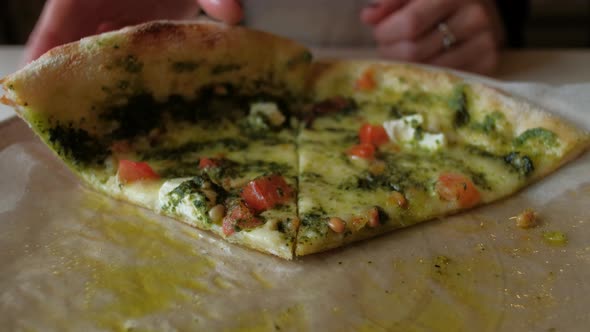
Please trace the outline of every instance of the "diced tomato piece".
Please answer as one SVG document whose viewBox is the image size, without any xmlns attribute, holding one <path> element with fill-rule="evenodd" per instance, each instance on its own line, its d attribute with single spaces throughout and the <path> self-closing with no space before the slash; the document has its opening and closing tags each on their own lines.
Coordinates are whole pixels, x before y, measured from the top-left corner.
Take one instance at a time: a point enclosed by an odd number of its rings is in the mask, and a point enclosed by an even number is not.
<svg viewBox="0 0 590 332">
<path fill-rule="evenodd" d="M 118 167 L 118 177 L 119 181 L 123 183 L 127 183 L 144 180 L 157 179 L 160 177 L 146 162 L 136 162 L 128 160 L 120 160 Z"/>
<path fill-rule="evenodd" d="M 390 141 L 389 137 L 387 133 L 382 125 L 373 125 L 366 123 L 360 127 L 359 133 L 360 143 L 373 144 L 377 146 L 386 143 Z"/>
<path fill-rule="evenodd" d="M 355 89 L 359 91 L 362 91 L 367 92 L 372 90 L 376 88 L 376 82 L 374 76 L 374 70 L 371 68 L 367 68 L 361 75 L 357 80 L 355 83 Z"/>
<path fill-rule="evenodd" d="M 227 213 L 223 219 L 222 226 L 222 230 L 225 235 L 229 236 L 235 233 L 236 229 L 251 229 L 259 226 L 263 224 L 263 221 L 255 217 L 253 211 L 241 200 L 232 203 L 229 208 Z"/>
<path fill-rule="evenodd" d="M 202 169 L 210 168 L 219 166 L 219 165 L 218 161 L 206 157 L 202 157 L 199 161 L 199 168 Z"/>
<path fill-rule="evenodd" d="M 480 194 L 478 190 L 470 179 L 464 175 L 455 173 L 444 173 L 440 175 L 436 184 L 436 191 L 443 200 L 452 201 L 457 201 L 460 207 L 465 208 L 471 207 L 480 202 L 481 198 Z"/>
<path fill-rule="evenodd" d="M 375 154 L 375 146 L 371 144 L 362 143 L 358 145 L 356 145 L 347 150 L 347 154 L 353 157 L 356 157 L 366 159 L 373 159 Z"/>
<path fill-rule="evenodd" d="M 260 177 L 249 182 L 242 191 L 241 196 L 248 205 L 257 212 L 265 211 L 274 207 L 275 205 L 285 203 L 291 199 L 293 192 L 292 188 L 288 185 L 283 177 L 279 175 L 271 175 L 269 176 Z"/>
</svg>

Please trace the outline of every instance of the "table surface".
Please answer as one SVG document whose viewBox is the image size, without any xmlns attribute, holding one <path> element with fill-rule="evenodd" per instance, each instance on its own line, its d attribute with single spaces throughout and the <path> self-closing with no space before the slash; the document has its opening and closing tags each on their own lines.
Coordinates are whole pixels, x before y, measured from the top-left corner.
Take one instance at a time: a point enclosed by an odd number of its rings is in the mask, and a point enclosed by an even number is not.
<svg viewBox="0 0 590 332">
<path fill-rule="evenodd" d="M 493 78 L 501 81 L 542 83 L 554 85 L 559 85 L 590 82 L 590 49 L 553 49 L 551 50 L 509 50 L 503 52 L 499 70 Z M 23 50 L 23 46 L 0 46 L 0 78 L 19 68 Z M 318 57 L 332 57 L 336 56 L 354 58 L 377 58 L 373 51 L 365 49 L 324 49 L 315 51 Z M 10 109 L 4 106 L 0 106 L 0 121 L 15 115 Z"/>
<path fill-rule="evenodd" d="M 590 217 L 585 212 L 590 198 L 589 153 L 553 175 L 512 197 L 482 208 L 378 238 L 338 251 L 315 255 L 298 262 L 285 262 L 235 246 L 229 247 L 218 238 L 196 230 L 186 231 L 184 226 L 153 214 L 138 213 L 132 207 L 84 190 L 72 175 L 31 133 L 22 121 L 10 121 L 0 125 L 6 130 L 0 132 L 0 218 L 0 274 L 8 277 L 0 279 L 0 325 L 11 331 L 18 328 L 88 330 L 88 326 L 109 326 L 122 315 L 145 315 L 144 325 L 161 320 L 162 324 L 147 327 L 192 329 L 181 324 L 195 322 L 203 330 L 221 330 L 225 323 L 279 328 L 277 323 L 301 322 L 303 330 L 350 329 L 446 330 L 459 331 L 575 331 L 589 325 L 588 298 L 579 294 L 590 294 L 590 246 Z M 590 57 L 590 51 L 527 51 L 507 52 L 497 78 L 502 80 L 564 84 L 590 81 L 590 74 L 585 64 Z M 590 129 L 590 117 L 582 115 L 590 101 L 587 84 L 557 88 L 541 85 L 505 84 L 501 86 L 561 115 L 576 115 L 580 126 Z M 516 229 L 509 219 L 525 207 L 531 207 L 541 215 L 541 226 L 530 230 Z M 16 69 L 21 49 L 0 52 L 1 75 Z M 560 231 L 568 236 L 568 246 L 556 247 L 545 244 L 543 234 L 547 231 Z M 319 55 L 372 56 L 361 50 L 322 50 Z M 180 317 L 175 320 L 156 311 L 169 309 Z M 258 318 L 268 320 L 269 326 L 257 322 Z"/>
</svg>

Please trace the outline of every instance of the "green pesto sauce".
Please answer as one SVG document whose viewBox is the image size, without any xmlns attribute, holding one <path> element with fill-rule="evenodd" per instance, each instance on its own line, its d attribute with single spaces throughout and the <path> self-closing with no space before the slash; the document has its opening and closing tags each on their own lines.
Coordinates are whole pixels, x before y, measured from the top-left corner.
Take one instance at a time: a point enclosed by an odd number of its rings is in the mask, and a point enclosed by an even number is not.
<svg viewBox="0 0 590 332">
<path fill-rule="evenodd" d="M 465 148 L 468 153 L 481 157 L 488 158 L 497 161 L 503 162 L 507 166 L 510 171 L 518 173 L 522 176 L 526 177 L 530 175 L 534 172 L 535 168 L 533 160 L 527 155 L 523 153 L 518 151 L 514 151 L 509 153 L 505 155 L 498 155 L 490 152 L 478 147 L 471 145 L 467 145 Z"/>
<path fill-rule="evenodd" d="M 325 180 L 322 175 L 314 172 L 308 171 L 306 171 L 299 174 L 299 181 L 302 182 L 310 182 L 314 183 L 321 182 L 326 183 Z"/>
<path fill-rule="evenodd" d="M 207 213 L 212 206 L 217 203 L 209 200 L 208 196 L 203 193 L 204 186 L 207 185 L 209 190 L 214 191 L 217 195 L 217 201 L 221 202 L 229 195 L 223 188 L 210 181 L 207 175 L 203 174 L 204 175 L 196 176 L 189 180 L 183 182 L 169 193 L 167 195 L 168 201 L 162 208 L 165 212 L 174 213 L 179 204 L 187 197 L 189 197 L 190 202 L 199 214 L 202 220 L 209 224 L 212 222 Z"/>
<path fill-rule="evenodd" d="M 318 146 L 322 146 L 328 149 L 339 148 L 343 146 L 351 146 L 360 143 L 358 131 L 328 127 L 329 128 L 322 128 L 322 132 L 323 131 L 329 132 L 338 134 L 330 137 L 326 137 L 320 140 L 314 139 L 299 139 L 299 144 L 302 145 Z"/>
<path fill-rule="evenodd" d="M 259 101 L 276 101 L 282 104 L 288 104 L 288 102 L 268 93 L 243 94 L 237 93 L 232 85 L 220 85 L 202 87 L 194 99 L 188 99 L 178 95 L 170 95 L 166 101 L 158 101 L 149 93 L 138 93 L 125 97 L 127 104 L 94 106 L 99 115 L 98 131 L 109 130 L 100 136 L 96 136 L 83 129 L 83 119 L 78 123 L 62 123 L 55 121 L 49 121 L 44 130 L 48 141 L 53 145 L 58 153 L 76 165 L 84 165 L 101 164 L 110 153 L 109 149 L 112 143 L 119 140 L 132 140 L 146 136 L 155 129 L 166 131 L 166 124 L 170 122 L 208 123 L 209 129 L 213 130 L 227 121 L 236 122 L 245 117 L 252 102 Z M 206 148 L 208 143 L 189 143 L 184 146 L 170 150 L 158 148 L 142 157 L 147 159 L 152 158 L 151 154 L 160 155 L 160 160 L 176 157 L 183 153 L 196 151 Z M 116 99 L 131 93 L 129 81 L 121 80 L 113 87 L 106 87 L 102 90 Z M 233 151 L 245 148 L 248 144 L 237 139 L 229 139 L 218 143 Z M 135 57 L 129 56 L 119 62 L 133 71 L 140 67 Z M 286 143 L 273 136 L 265 134 L 250 138 L 264 140 L 275 144 Z M 282 128 L 273 128 L 275 131 L 287 126 L 287 121 Z"/>
<path fill-rule="evenodd" d="M 185 61 L 175 61 L 171 63 L 170 68 L 174 73 L 191 73 L 198 69 L 200 67 L 201 63 L 196 61 L 187 60 Z"/>
<path fill-rule="evenodd" d="M 470 129 L 482 132 L 489 135 L 497 134 L 497 130 L 498 122 L 505 121 L 505 115 L 499 112 L 493 112 L 493 113 L 485 115 L 484 119 L 480 122 L 472 122 L 469 127 Z"/>
<path fill-rule="evenodd" d="M 71 125 L 64 125 L 58 123 L 49 128 L 47 132 L 49 142 L 53 146 L 57 153 L 73 163 L 74 166 L 91 164 L 96 163 L 102 163 L 109 154 L 108 148 L 99 138 L 92 136 L 86 131 L 79 128 L 75 128 Z"/>
<path fill-rule="evenodd" d="M 265 140 L 271 145 L 285 143 L 285 140 L 278 140 L 275 134 L 285 128 L 288 124 L 286 121 L 281 124 L 273 124 L 269 117 L 263 113 L 257 113 L 251 112 L 246 116 L 240 118 L 237 122 L 241 132 L 251 139 L 261 140 Z"/>
<path fill-rule="evenodd" d="M 547 129 L 538 127 L 527 130 L 520 135 L 514 139 L 513 144 L 517 147 L 521 147 L 526 145 L 530 145 L 535 146 L 535 144 L 544 147 L 556 147 L 560 144 L 557 139 L 557 135 L 551 131 Z"/>
<path fill-rule="evenodd" d="M 154 128 L 159 127 L 162 109 L 162 105 L 154 100 L 153 95 L 145 94 L 140 94 L 129 98 L 126 105 L 112 107 L 104 111 L 100 116 L 101 120 L 107 123 L 112 123 L 117 127 L 108 134 L 109 138 L 116 139 L 129 139 L 140 135 L 144 135 Z"/>
<path fill-rule="evenodd" d="M 118 89 L 109 89 L 105 92 L 109 93 L 114 97 L 121 93 L 126 96 L 126 105 L 102 105 L 101 118 L 104 122 L 112 124 L 117 128 L 110 135 L 117 139 L 125 139 L 148 133 L 152 129 L 156 128 L 163 123 L 165 118 L 170 117 L 176 121 L 185 121 L 193 123 L 207 121 L 213 125 L 224 119 L 235 121 L 244 117 L 249 110 L 250 105 L 254 102 L 263 101 L 276 102 L 281 110 L 289 112 L 291 106 L 288 100 L 281 98 L 279 92 L 274 93 L 257 91 L 251 92 L 243 91 L 231 84 L 218 84 L 205 86 L 199 89 L 193 98 L 188 98 L 178 95 L 171 95 L 164 101 L 157 101 L 151 94 L 138 92 L 131 96 L 125 91 L 130 84 L 126 83 Z M 185 69 L 194 65 L 186 63 L 176 63 L 177 68 Z"/>
<path fill-rule="evenodd" d="M 260 173 L 265 175 L 274 174 L 287 174 L 293 172 L 293 166 L 285 163 L 270 161 L 254 160 L 250 160 L 242 163 L 236 163 L 231 166 L 233 167 L 228 167 L 227 172 L 236 176 L 240 176 L 240 174 L 253 172 Z"/>
<path fill-rule="evenodd" d="M 339 96 L 335 96 L 335 97 L 324 99 L 311 104 L 306 107 L 307 114 L 304 114 L 304 122 L 307 127 L 313 127 L 316 119 L 324 117 L 329 117 L 331 121 L 340 121 L 352 115 L 357 114 L 360 108 L 356 101 L 351 98 L 347 98 Z"/>
<path fill-rule="evenodd" d="M 284 175 L 293 174 L 294 170 L 292 165 L 289 165 L 285 163 L 272 162 L 257 160 L 253 160 L 238 164 L 234 167 L 230 168 L 225 171 L 229 176 L 237 177 L 241 177 L 245 173 L 256 173 L 264 175 L 277 174 L 282 174 Z"/>
<path fill-rule="evenodd" d="M 505 163 L 510 166 L 513 170 L 517 172 L 522 176 L 528 176 L 533 173 L 535 169 L 534 164 L 531 158 L 518 152 L 512 152 L 507 155 L 504 158 Z"/>
<path fill-rule="evenodd" d="M 284 240 L 284 245 L 288 247 L 294 242 L 296 235 L 296 231 L 298 226 L 293 225 L 294 221 L 299 219 L 287 217 L 277 222 L 276 226 L 276 230 L 281 233 Z M 296 212 L 289 206 L 280 204 L 273 207 L 273 211 L 289 212 L 296 216 Z"/>
<path fill-rule="evenodd" d="M 147 93 L 137 94 L 128 98 L 126 105 L 107 107 L 100 115 L 102 121 L 111 124 L 116 128 L 108 135 L 115 139 L 128 139 L 147 134 L 154 128 L 161 128 L 167 118 L 171 118 L 175 121 L 183 121 L 192 123 L 201 122 L 206 122 L 214 126 L 222 122 L 221 120 L 235 121 L 245 116 L 253 98 L 260 98 L 256 95 L 252 96 L 232 95 L 232 86 L 219 85 L 203 87 L 195 98 L 189 99 L 179 95 L 170 95 L 166 101 L 156 101 L 152 95 Z"/>
<path fill-rule="evenodd" d="M 163 167 L 154 167 L 155 171 L 161 178 L 166 179 L 170 179 L 188 177 L 192 177 L 200 175 L 203 173 L 198 167 L 198 157 L 193 161 L 178 161 L 174 162 L 172 166 L 167 165 Z"/>
<path fill-rule="evenodd" d="M 427 155 L 409 152 L 390 154 L 384 154 L 382 158 L 386 163 L 386 168 L 383 173 L 376 175 L 372 174 L 368 171 L 362 171 L 358 177 L 344 181 L 339 186 L 340 189 L 347 190 L 359 190 L 372 191 L 378 189 L 392 190 L 402 192 L 410 188 L 414 188 L 426 191 L 432 186 L 431 179 L 441 171 L 448 169 L 456 169 L 469 176 L 476 185 L 483 189 L 490 190 L 491 186 L 488 181 L 485 174 L 472 169 L 461 160 L 459 160 L 444 152 L 439 152 L 441 151 Z"/>
<path fill-rule="evenodd" d="M 424 91 L 418 87 L 408 90 L 403 93 L 399 102 L 398 103 L 398 107 L 405 108 L 412 107 L 410 106 L 430 107 L 439 101 L 440 97 L 436 95 Z"/>
<path fill-rule="evenodd" d="M 208 206 L 213 204 L 216 202 L 212 202 L 200 191 L 207 185 L 209 190 L 213 190 L 218 196 L 218 198 L 221 202 L 227 194 L 223 189 L 212 182 L 206 174 L 201 174 L 181 183 L 178 187 L 174 188 L 168 195 L 170 197 L 169 206 L 170 209 L 176 208 L 181 201 L 186 197 L 193 194 L 196 197 L 192 203 L 197 208 L 208 208 Z"/>
<path fill-rule="evenodd" d="M 250 160 L 241 162 L 225 159 L 220 162 L 219 166 L 201 170 L 197 167 L 198 163 L 198 158 L 193 161 L 175 162 L 170 166 L 164 168 L 160 168 L 156 170 L 162 178 L 167 179 L 182 177 L 197 176 L 205 174 L 214 182 L 220 184 L 224 178 L 242 178 L 247 174 L 258 174 L 262 175 L 279 174 L 287 176 L 294 174 L 294 170 L 292 166 L 284 163 L 264 161 L 260 160 Z"/>
<path fill-rule="evenodd" d="M 466 88 L 465 84 L 461 84 L 456 86 L 451 96 L 448 101 L 448 106 L 454 113 L 454 122 L 455 127 L 460 127 L 464 126 L 469 123 L 471 118 L 470 114 L 468 110 L 468 102 Z"/>
<path fill-rule="evenodd" d="M 141 159 L 146 161 L 151 160 L 182 160 L 187 154 L 196 153 L 205 150 L 222 149 L 228 151 L 236 151 L 244 149 L 248 147 L 248 142 L 239 138 L 223 138 L 218 139 L 199 141 L 190 141 L 176 147 L 170 147 L 149 149 L 146 151 L 140 151 L 139 154 Z"/>
<path fill-rule="evenodd" d="M 318 207 L 310 211 L 301 215 L 300 218 L 302 227 L 306 228 L 308 230 L 308 234 L 311 232 L 315 233 L 317 237 L 325 237 L 329 231 L 327 221 L 328 217 L 325 211 L 322 208 Z M 304 243 L 317 239 L 315 238 L 310 238 L 304 235 L 300 235 L 297 242 Z"/>
<path fill-rule="evenodd" d="M 141 72 L 143 68 L 143 63 L 139 61 L 139 60 L 136 56 L 132 55 L 127 55 L 127 56 L 120 58 L 119 59 L 115 61 L 115 66 L 121 68 L 127 72 L 130 73 L 136 74 Z"/>
<path fill-rule="evenodd" d="M 177 187 L 167 194 L 169 200 L 167 204 L 162 207 L 164 211 L 173 211 L 179 205 L 183 198 L 191 194 L 200 194 L 199 190 L 202 186 L 202 178 L 198 177 L 193 178 L 193 179 L 183 182 Z"/>
</svg>

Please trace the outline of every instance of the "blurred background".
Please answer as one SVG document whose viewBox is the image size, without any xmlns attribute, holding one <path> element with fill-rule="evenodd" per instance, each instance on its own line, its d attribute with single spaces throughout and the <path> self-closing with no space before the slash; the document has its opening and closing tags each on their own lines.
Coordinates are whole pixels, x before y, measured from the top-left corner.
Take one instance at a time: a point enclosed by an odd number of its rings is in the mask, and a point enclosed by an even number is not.
<svg viewBox="0 0 590 332">
<path fill-rule="evenodd" d="M 545 48 L 560 47 L 590 47 L 590 0 L 532 0 L 529 16 L 525 25 L 524 33 L 525 41 L 525 47 Z"/>
<path fill-rule="evenodd" d="M 590 47 L 590 0 L 530 0 L 529 12 L 523 29 L 524 47 L 529 48 L 577 48 Z M 45 0 L 0 0 L 0 44 L 23 44 L 35 23 Z"/>
</svg>

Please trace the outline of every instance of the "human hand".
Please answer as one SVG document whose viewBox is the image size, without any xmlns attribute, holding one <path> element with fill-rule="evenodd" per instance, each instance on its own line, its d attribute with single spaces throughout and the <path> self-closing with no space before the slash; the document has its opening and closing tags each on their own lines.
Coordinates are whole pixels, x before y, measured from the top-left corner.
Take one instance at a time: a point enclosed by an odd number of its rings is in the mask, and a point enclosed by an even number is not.
<svg viewBox="0 0 590 332">
<path fill-rule="evenodd" d="M 490 74 L 497 68 L 499 57 L 499 50 L 504 40 L 504 33 L 500 18 L 494 4 L 488 0 L 379 0 L 368 5 L 361 13 L 361 20 L 372 27 L 379 53 L 388 58 L 406 61 L 419 62 L 469 71 L 482 74 Z"/>
<path fill-rule="evenodd" d="M 230 24 L 237 24 L 242 19 L 242 12 L 239 0 L 172 0 L 168 1 L 150 0 L 48 0 L 38 21 L 28 40 L 25 52 L 24 61 L 27 63 L 35 59 L 48 50 L 56 46 L 73 41 L 92 34 L 100 33 L 151 20 L 160 19 L 187 19 L 196 16 L 200 6 L 210 16 Z"/>
</svg>

